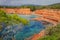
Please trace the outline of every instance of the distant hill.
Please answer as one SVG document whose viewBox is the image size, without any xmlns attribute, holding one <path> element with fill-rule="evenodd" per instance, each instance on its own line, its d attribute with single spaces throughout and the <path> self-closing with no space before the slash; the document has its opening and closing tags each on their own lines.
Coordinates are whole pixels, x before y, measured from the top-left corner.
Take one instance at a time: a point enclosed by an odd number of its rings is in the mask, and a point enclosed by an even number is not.
<svg viewBox="0 0 60 40">
<path fill-rule="evenodd" d="M 37 9 L 60 9 L 60 3 L 56 3 L 56 4 L 47 5 L 41 6 L 43 5 L 25 5 L 19 6 L 22 8 L 31 8 L 32 12 L 33 11 Z"/>
<path fill-rule="evenodd" d="M 60 9 L 60 3 L 56 3 L 56 4 L 47 5 L 41 6 L 43 5 L 33 5 L 29 4 L 31 5 L 27 5 L 15 6 L 0 6 L 0 7 L 5 8 L 30 8 L 31 10 L 32 11 L 33 11 L 37 9 L 47 9 L 45 8 L 52 9 Z"/>
<path fill-rule="evenodd" d="M 46 8 L 58 9 L 60 9 L 60 3 L 55 3 L 57 4 L 54 4 L 46 6 Z"/>
</svg>

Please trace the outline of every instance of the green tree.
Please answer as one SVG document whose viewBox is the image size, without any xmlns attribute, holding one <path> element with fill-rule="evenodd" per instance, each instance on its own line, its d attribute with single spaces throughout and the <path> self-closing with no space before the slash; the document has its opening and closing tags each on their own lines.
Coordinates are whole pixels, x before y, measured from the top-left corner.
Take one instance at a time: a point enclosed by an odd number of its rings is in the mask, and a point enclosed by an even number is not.
<svg viewBox="0 0 60 40">
<path fill-rule="evenodd" d="M 21 23 L 25 25 L 27 25 L 29 21 L 21 17 L 16 14 L 8 14 L 1 10 L 0 11 L 0 31 L 2 28 L 2 24 L 3 22 L 6 26 L 6 27 L 10 25 L 13 25 Z"/>
</svg>

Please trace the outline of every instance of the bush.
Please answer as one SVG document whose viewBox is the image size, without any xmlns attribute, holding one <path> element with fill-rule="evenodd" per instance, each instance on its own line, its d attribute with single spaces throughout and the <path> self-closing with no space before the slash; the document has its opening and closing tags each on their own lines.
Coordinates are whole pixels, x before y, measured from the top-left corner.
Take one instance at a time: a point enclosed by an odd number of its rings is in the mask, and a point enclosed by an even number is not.
<svg viewBox="0 0 60 40">
<path fill-rule="evenodd" d="M 48 33 L 45 37 L 37 39 L 40 40 L 60 40 L 60 24 L 58 24 L 58 25 L 47 30 L 48 32 Z"/>
</svg>

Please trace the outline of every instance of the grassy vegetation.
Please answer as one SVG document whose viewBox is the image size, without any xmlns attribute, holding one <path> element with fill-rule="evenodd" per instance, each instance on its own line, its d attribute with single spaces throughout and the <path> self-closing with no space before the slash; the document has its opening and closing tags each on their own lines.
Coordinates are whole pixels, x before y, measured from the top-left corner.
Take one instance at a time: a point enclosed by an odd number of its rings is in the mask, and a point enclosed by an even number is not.
<svg viewBox="0 0 60 40">
<path fill-rule="evenodd" d="M 60 24 L 57 25 L 57 26 L 47 29 L 47 33 L 45 37 L 40 38 L 37 40 L 60 40 Z"/>
<path fill-rule="evenodd" d="M 6 28 L 8 25 L 13 25 L 21 23 L 24 25 L 28 24 L 29 21 L 23 18 L 22 18 L 16 14 L 7 14 L 2 10 L 0 10 L 0 30 L 1 30 L 3 25 L 5 24 Z"/>
</svg>

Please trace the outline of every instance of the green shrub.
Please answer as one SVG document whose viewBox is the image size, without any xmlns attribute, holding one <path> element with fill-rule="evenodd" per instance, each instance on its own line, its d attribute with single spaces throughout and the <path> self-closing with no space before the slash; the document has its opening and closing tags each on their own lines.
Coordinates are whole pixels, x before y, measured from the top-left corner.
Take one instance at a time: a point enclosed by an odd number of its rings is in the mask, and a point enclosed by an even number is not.
<svg viewBox="0 0 60 40">
<path fill-rule="evenodd" d="M 60 40 L 60 24 L 58 24 L 58 25 L 47 30 L 48 32 L 48 33 L 45 37 L 37 39 L 40 40 Z"/>
</svg>

